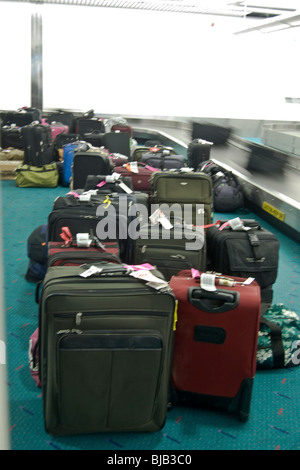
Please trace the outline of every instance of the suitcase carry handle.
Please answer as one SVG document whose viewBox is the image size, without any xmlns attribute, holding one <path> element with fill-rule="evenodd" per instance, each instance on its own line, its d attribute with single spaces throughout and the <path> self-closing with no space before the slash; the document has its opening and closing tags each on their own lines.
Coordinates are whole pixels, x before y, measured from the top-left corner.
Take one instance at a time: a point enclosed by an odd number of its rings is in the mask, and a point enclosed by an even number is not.
<svg viewBox="0 0 300 470">
<path fill-rule="evenodd" d="M 235 291 L 229 291 L 221 289 L 218 289 L 215 291 L 210 292 L 198 287 L 191 287 L 188 291 L 188 301 L 194 306 L 200 310 L 203 310 L 210 313 L 223 313 L 231 310 L 237 307 L 239 303 L 239 292 Z"/>
<path fill-rule="evenodd" d="M 128 274 L 128 268 L 123 265 L 117 264 L 118 260 L 117 259 L 112 263 L 106 261 L 106 260 L 102 262 L 89 263 L 85 263 L 79 267 L 82 269 L 83 268 L 87 270 L 88 269 L 92 266 L 94 266 L 97 268 L 101 268 L 101 272 L 93 274 L 93 277 L 98 276 L 98 277 L 102 276 L 119 275 L 123 275 Z"/>
</svg>

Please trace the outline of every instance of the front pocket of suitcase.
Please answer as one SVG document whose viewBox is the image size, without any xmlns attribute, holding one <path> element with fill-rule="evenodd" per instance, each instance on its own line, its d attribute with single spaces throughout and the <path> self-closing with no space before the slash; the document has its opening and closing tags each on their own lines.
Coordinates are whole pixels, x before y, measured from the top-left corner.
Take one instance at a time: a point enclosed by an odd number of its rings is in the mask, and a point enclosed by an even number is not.
<svg viewBox="0 0 300 470">
<path fill-rule="evenodd" d="M 60 339 L 58 345 L 58 380 L 59 412 L 61 425 L 69 427 L 78 432 L 89 432 L 138 429 L 151 421 L 153 410 L 161 373 L 162 355 L 162 341 L 160 337 L 152 334 L 147 335 L 143 332 L 127 333 L 106 332 L 102 333 L 78 334 L 74 333 L 63 335 Z"/>
</svg>

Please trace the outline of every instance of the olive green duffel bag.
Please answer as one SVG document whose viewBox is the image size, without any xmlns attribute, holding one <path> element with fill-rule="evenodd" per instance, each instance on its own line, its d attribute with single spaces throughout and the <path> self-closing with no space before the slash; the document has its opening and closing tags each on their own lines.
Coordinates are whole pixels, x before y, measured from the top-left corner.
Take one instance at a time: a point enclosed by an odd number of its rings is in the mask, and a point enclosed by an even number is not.
<svg viewBox="0 0 300 470">
<path fill-rule="evenodd" d="M 15 170 L 15 174 L 16 184 L 19 187 L 45 187 L 52 188 L 58 186 L 59 174 L 56 163 L 54 162 L 49 164 L 46 164 L 40 167 L 28 165 L 26 164 L 22 165 Z"/>
</svg>

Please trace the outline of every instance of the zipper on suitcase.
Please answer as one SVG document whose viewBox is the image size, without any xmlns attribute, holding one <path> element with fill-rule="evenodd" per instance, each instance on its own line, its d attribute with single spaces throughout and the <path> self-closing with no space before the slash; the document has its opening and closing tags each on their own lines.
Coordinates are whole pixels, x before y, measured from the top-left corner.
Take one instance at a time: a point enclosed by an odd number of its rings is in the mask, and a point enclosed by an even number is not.
<svg viewBox="0 0 300 470">
<path fill-rule="evenodd" d="M 55 318 L 69 318 L 74 320 L 74 326 L 80 326 L 84 317 L 92 317 L 105 315 L 109 314 L 110 315 L 127 315 L 125 314 L 144 316 L 157 316 L 166 317 L 170 314 L 168 312 L 154 311 L 153 310 L 149 311 L 145 310 L 141 311 L 128 310 L 124 311 L 120 310 L 110 310 L 101 312 L 97 311 L 87 312 L 79 312 L 61 313 L 57 313 L 52 316 Z"/>
</svg>

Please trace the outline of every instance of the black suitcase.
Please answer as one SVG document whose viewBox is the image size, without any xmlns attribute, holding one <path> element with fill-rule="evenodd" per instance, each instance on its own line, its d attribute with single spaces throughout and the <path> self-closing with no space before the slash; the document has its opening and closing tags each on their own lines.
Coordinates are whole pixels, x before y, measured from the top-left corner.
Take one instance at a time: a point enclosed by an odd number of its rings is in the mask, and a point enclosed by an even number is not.
<svg viewBox="0 0 300 470">
<path fill-rule="evenodd" d="M 110 158 L 108 153 L 104 150 L 92 148 L 87 151 L 83 151 L 79 150 L 74 152 L 74 156 L 72 170 L 72 176 L 71 185 L 72 189 L 84 189 L 88 175 L 108 175 L 112 173 L 113 169 L 113 165 Z"/>
<path fill-rule="evenodd" d="M 76 119 L 73 113 L 73 112 L 68 111 L 58 110 L 49 114 L 47 118 L 46 117 L 46 121 L 50 124 L 53 122 L 59 122 L 69 127 L 69 133 L 76 133 Z"/>
<path fill-rule="evenodd" d="M 200 171 L 199 165 L 203 162 L 209 160 L 210 158 L 211 147 L 214 143 L 199 138 L 195 139 L 189 143 L 187 152 L 188 162 L 188 166 L 196 171 Z"/>
<path fill-rule="evenodd" d="M 54 201 L 53 208 L 48 217 L 48 241 L 61 241 L 62 227 L 69 227 L 71 233 L 74 238 L 79 233 L 91 233 L 96 234 L 101 241 L 105 242 L 105 240 L 111 241 L 118 240 L 120 247 L 120 257 L 124 262 L 129 260 L 132 252 L 132 245 L 133 241 L 128 237 L 128 224 L 134 220 L 134 214 L 130 217 L 129 210 L 136 202 L 136 197 L 132 195 L 112 193 L 114 194 L 99 194 L 91 196 L 84 194 L 78 197 L 71 195 L 63 197 L 59 197 Z"/>
<path fill-rule="evenodd" d="M 130 155 L 130 137 L 128 133 L 126 132 L 106 132 L 103 136 L 103 143 L 104 147 L 110 151 L 110 153 L 119 153 L 128 157 L 129 159 Z"/>
<path fill-rule="evenodd" d="M 144 281 L 130 275 L 126 266 L 102 263 L 96 266 L 102 271 L 87 277 L 87 267 L 53 267 L 48 269 L 43 285 L 40 300 L 40 329 L 41 379 L 43 391 L 44 424 L 47 432 L 53 435 L 64 435 L 106 432 L 154 432 L 160 430 L 165 424 L 168 402 L 168 394 L 172 353 L 175 299 L 166 282 L 165 290 L 152 288 Z"/>
<path fill-rule="evenodd" d="M 2 125 L 7 126 L 14 124 L 18 127 L 22 127 L 30 124 L 35 121 L 41 122 L 41 113 L 39 109 L 33 108 L 24 107 L 19 109 L 15 111 L 4 111 L 1 113 Z"/>
<path fill-rule="evenodd" d="M 54 155 L 54 151 L 52 139 L 51 127 L 49 125 L 45 125 L 37 123 L 32 123 L 21 128 L 21 131 L 24 144 L 24 163 L 29 165 L 38 166 L 42 166 L 46 164 L 51 163 L 55 159 Z"/>
<path fill-rule="evenodd" d="M 221 145 L 226 143 L 231 134 L 231 128 L 229 127 L 209 123 L 205 123 L 192 122 L 192 140 L 199 138 L 204 139 L 211 142 L 215 145 Z"/>
<path fill-rule="evenodd" d="M 180 155 L 176 154 L 176 155 L 171 154 L 169 150 L 163 150 L 160 152 L 154 152 L 150 150 L 142 155 L 141 162 L 154 168 L 157 168 L 161 170 L 165 170 L 175 169 L 179 170 L 186 166 L 185 158 L 184 155 Z"/>
<path fill-rule="evenodd" d="M 10 126 L 5 126 L 1 128 L 2 136 L 2 148 L 8 148 L 10 147 L 23 150 L 24 148 L 24 144 L 22 135 L 20 127 Z"/>
<path fill-rule="evenodd" d="M 89 143 L 94 147 L 100 147 L 104 146 L 103 141 L 103 136 L 104 134 L 95 130 L 88 133 L 84 133 L 82 137 L 83 140 Z"/>
<path fill-rule="evenodd" d="M 163 151 L 168 152 L 168 155 L 172 156 L 177 155 L 174 149 L 171 147 L 161 145 L 159 141 L 146 141 L 143 145 L 139 145 L 135 146 L 132 152 L 131 158 L 133 161 L 137 161 L 141 162 L 143 158 L 144 155 L 149 153 L 150 151 L 153 155 L 157 153 L 162 153 Z"/>
<path fill-rule="evenodd" d="M 100 133 L 105 133 L 105 127 L 103 119 L 94 117 L 92 118 L 79 118 L 77 121 L 77 131 L 83 139 L 83 135 L 96 131 Z"/>
<path fill-rule="evenodd" d="M 279 256 L 279 241 L 273 233 L 265 229 L 255 220 L 241 220 L 238 218 L 232 220 L 230 226 L 228 221 L 220 221 L 220 225 L 211 227 L 207 229 L 207 245 L 208 267 L 209 270 L 240 277 L 253 277 L 259 285 L 261 289 L 262 312 L 266 310 L 270 305 L 273 297 L 273 285 L 277 279 Z"/>
<path fill-rule="evenodd" d="M 76 142 L 80 140 L 80 138 L 79 134 L 63 133 L 59 133 L 55 138 L 53 142 L 53 145 L 55 154 L 59 155 L 59 151 L 64 148 L 65 145 Z"/>
</svg>

